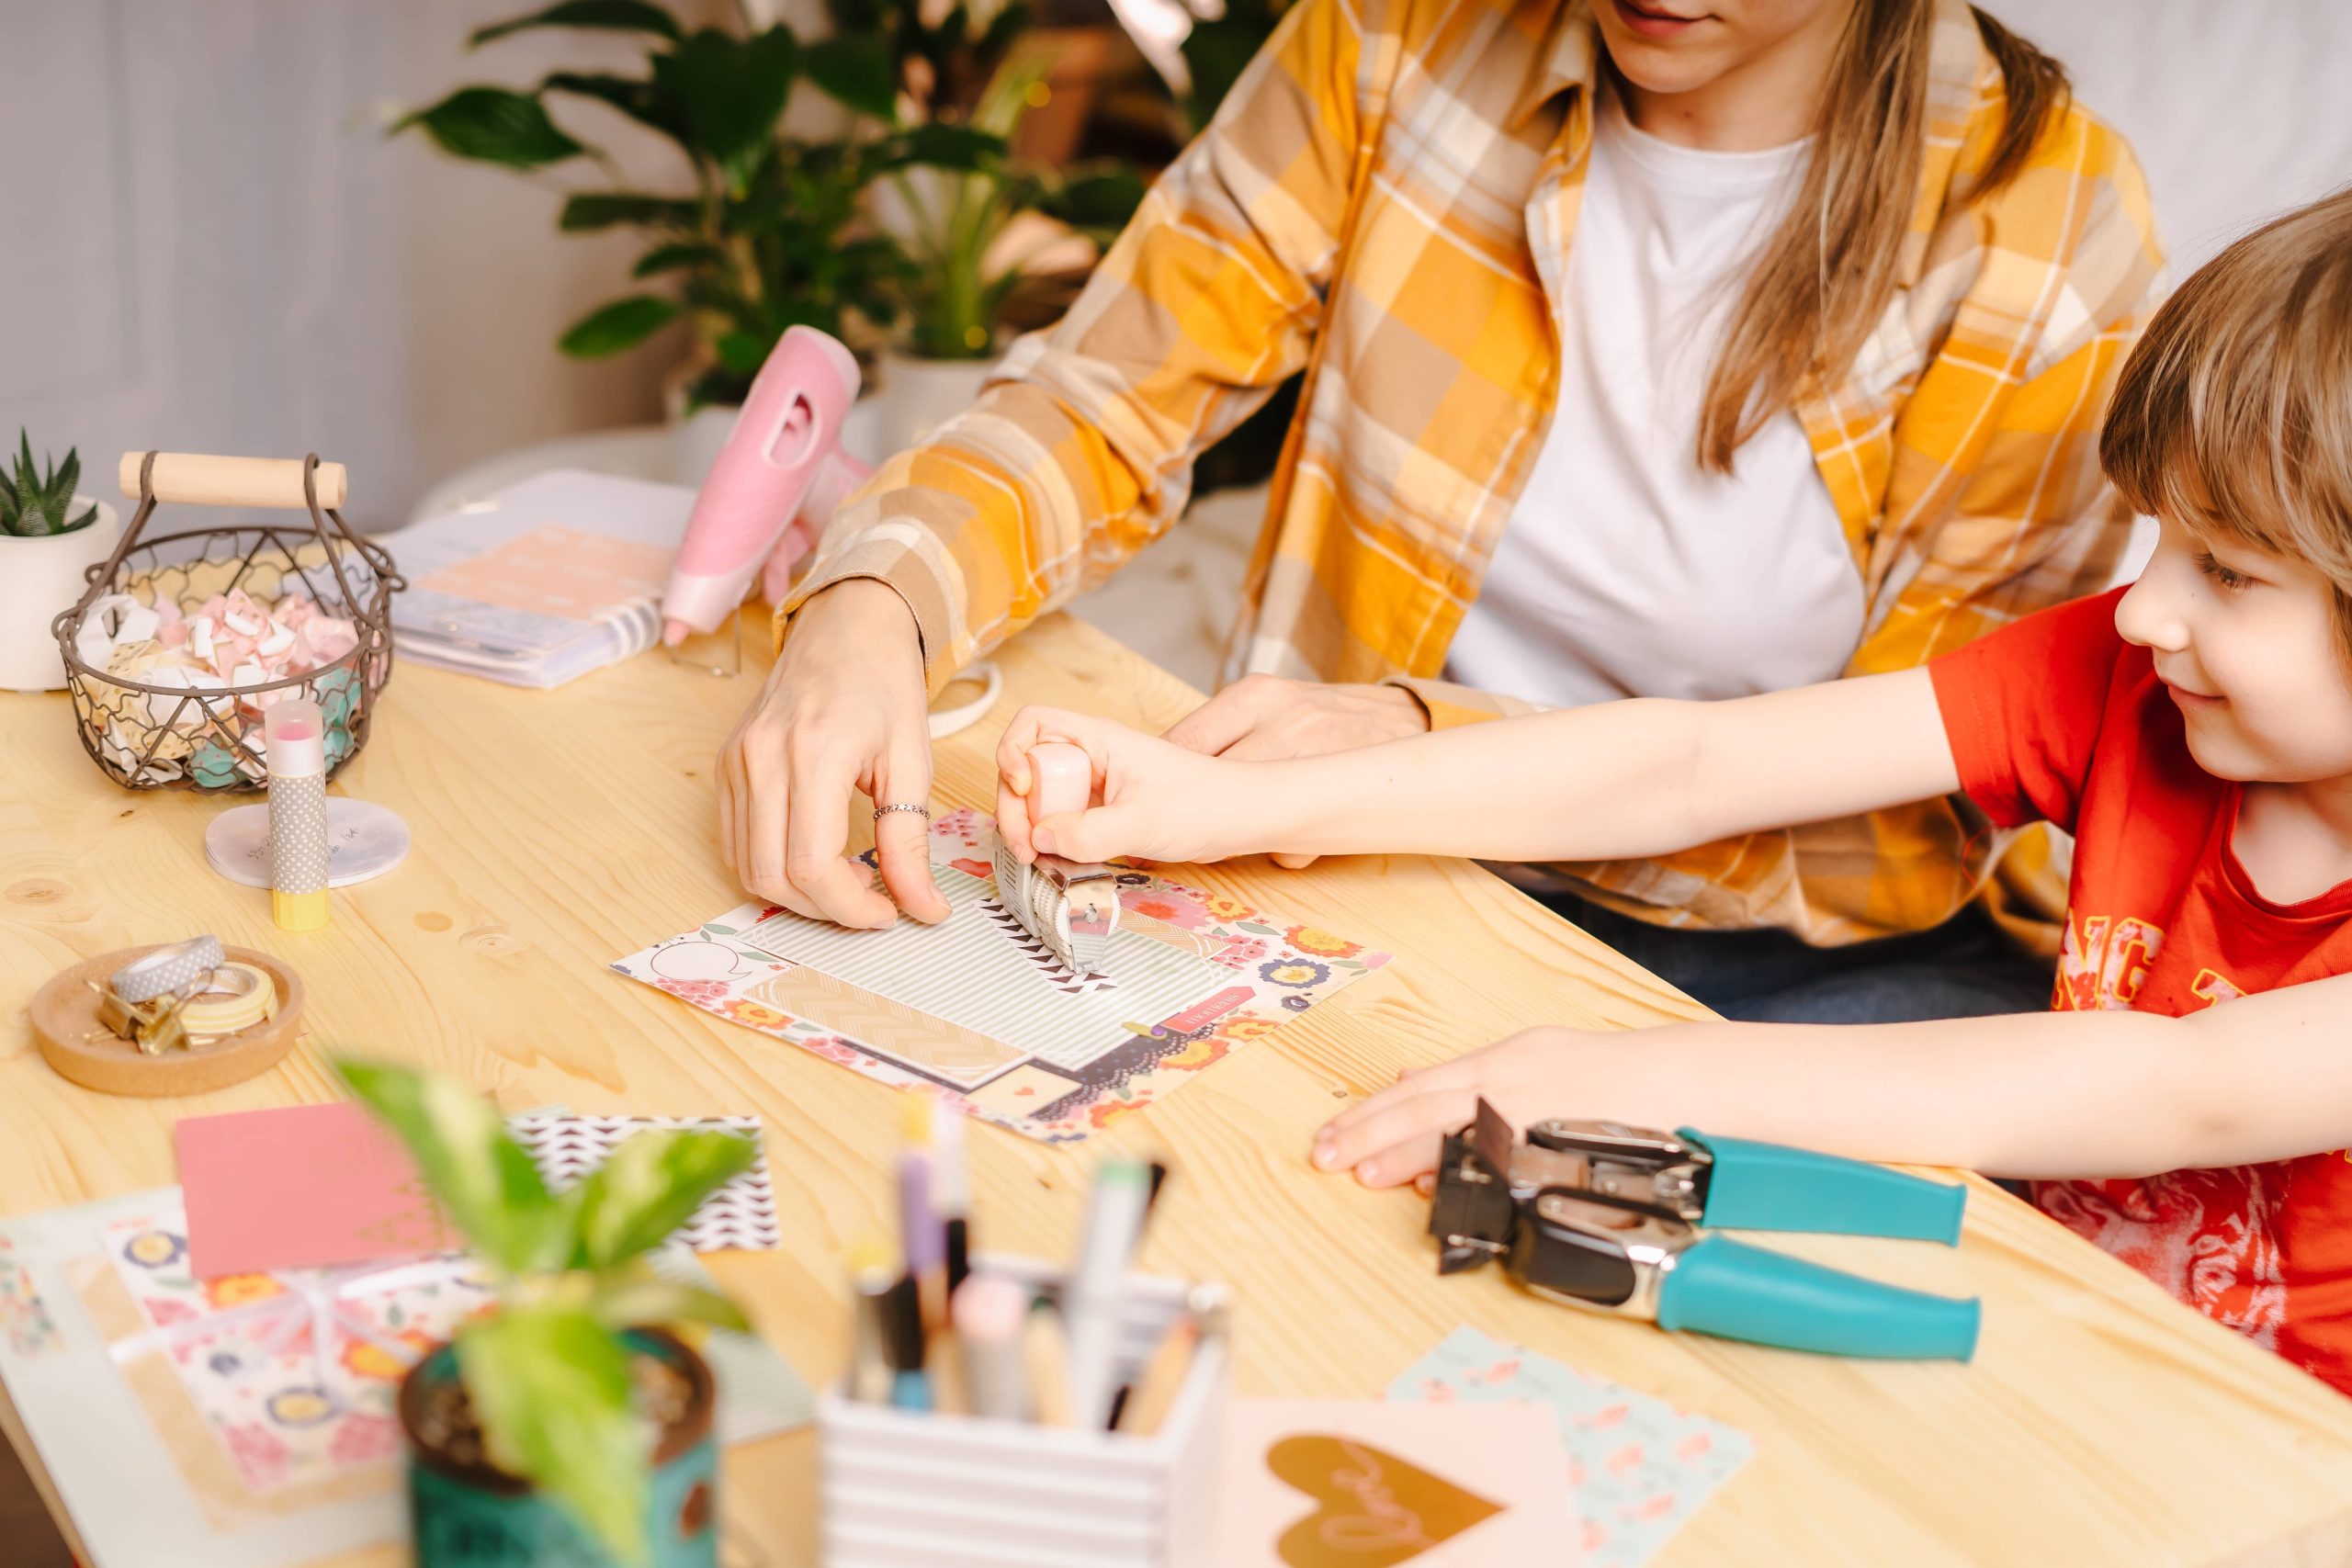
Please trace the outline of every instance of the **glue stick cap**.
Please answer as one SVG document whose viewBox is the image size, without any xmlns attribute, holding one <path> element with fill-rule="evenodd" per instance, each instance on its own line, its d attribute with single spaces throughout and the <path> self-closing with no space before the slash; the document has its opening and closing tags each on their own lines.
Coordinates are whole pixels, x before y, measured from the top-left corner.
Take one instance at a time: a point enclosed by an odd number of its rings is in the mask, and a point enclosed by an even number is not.
<svg viewBox="0 0 2352 1568">
<path fill-rule="evenodd" d="M 275 776 L 298 777 L 324 773 L 323 720 L 319 704 L 307 699 L 287 699 L 273 704 L 265 710 L 266 760 L 269 773 Z"/>
</svg>

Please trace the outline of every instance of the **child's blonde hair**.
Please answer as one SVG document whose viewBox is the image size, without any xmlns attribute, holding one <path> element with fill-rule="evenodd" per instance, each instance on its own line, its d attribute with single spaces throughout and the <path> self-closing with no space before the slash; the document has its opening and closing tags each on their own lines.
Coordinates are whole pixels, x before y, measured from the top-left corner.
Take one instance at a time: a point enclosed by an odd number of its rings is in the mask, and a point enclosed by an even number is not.
<svg viewBox="0 0 2352 1568">
<path fill-rule="evenodd" d="M 2233 244 L 2188 280 L 2162 307 L 2123 367 L 2099 445 L 2102 465 L 2126 499 L 2143 513 L 2161 513 L 2194 531 L 2209 531 L 2308 564 L 2335 584 L 2339 633 L 2352 652 L 2352 188 L 2267 224 Z"/>
</svg>

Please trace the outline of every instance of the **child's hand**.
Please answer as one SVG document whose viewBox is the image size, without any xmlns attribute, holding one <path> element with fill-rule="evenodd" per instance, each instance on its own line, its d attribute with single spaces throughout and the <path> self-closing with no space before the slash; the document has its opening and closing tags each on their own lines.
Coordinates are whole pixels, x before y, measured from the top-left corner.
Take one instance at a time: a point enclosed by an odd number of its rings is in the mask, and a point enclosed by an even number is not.
<svg viewBox="0 0 2352 1568">
<path fill-rule="evenodd" d="M 1023 864 L 1042 852 L 1084 863 L 1126 855 L 1168 862 L 1207 862 L 1264 847 L 1249 841 L 1250 794 L 1241 781 L 1250 765 L 1218 761 L 1104 718 L 1033 705 L 1017 713 L 998 746 L 998 828 Z M 1085 750 L 1091 763 L 1093 807 L 1033 821 L 1028 798 L 1035 785 L 1027 755 L 1033 746 L 1050 741 L 1069 742 Z"/>
<path fill-rule="evenodd" d="M 1398 1082 L 1343 1111 L 1317 1131 L 1311 1161 L 1324 1170 L 1351 1169 L 1364 1185 L 1382 1188 L 1419 1180 L 1434 1171 L 1444 1137 L 1472 1122 L 1477 1099 L 1484 1098 L 1518 1131 L 1546 1117 L 1611 1118 L 1639 1125 L 1676 1123 L 1672 1113 L 1650 1102 L 1667 1098 L 1649 1066 L 1660 1061 L 1660 1052 L 1631 1048 L 1623 1036 L 1562 1028 L 1531 1029 L 1441 1066 L 1408 1072 Z"/>
</svg>

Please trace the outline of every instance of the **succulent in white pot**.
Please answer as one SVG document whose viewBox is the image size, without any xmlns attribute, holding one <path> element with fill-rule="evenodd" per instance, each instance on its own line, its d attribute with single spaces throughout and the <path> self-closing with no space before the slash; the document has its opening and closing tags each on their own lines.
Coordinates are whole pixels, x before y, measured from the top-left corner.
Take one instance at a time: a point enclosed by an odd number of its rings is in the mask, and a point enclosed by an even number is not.
<svg viewBox="0 0 2352 1568">
<path fill-rule="evenodd" d="M 62 463 L 36 465 L 28 434 L 20 430 L 20 446 L 11 471 L 0 468 L 0 689 L 45 692 L 65 686 L 65 669 L 51 623 L 78 601 L 86 586 L 88 569 L 107 560 L 119 541 L 123 525 L 114 507 L 75 491 L 81 469 L 77 453 L 70 449 Z"/>
</svg>

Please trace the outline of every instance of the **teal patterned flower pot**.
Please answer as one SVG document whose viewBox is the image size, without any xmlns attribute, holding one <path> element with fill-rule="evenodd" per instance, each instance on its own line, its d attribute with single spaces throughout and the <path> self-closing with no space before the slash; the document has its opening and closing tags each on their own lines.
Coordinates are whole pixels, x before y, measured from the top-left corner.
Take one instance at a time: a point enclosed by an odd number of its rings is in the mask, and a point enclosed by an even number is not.
<svg viewBox="0 0 2352 1568">
<path fill-rule="evenodd" d="M 414 1559 L 417 1568 L 625 1568 L 558 1506 L 520 1482 L 482 1463 L 461 1464 L 421 1441 L 419 1421 L 434 1392 L 456 1378 L 455 1351 L 445 1345 L 411 1371 L 401 1389 L 400 1411 L 410 1450 L 409 1486 Z M 650 1493 L 645 1563 L 653 1568 L 716 1568 L 718 1538 L 718 1450 L 713 1429 L 716 1388 L 707 1364 L 692 1349 L 664 1330 L 638 1330 L 627 1336 L 633 1349 L 668 1363 L 685 1377 L 691 1387 L 685 1416 L 664 1431 L 657 1447 Z"/>
</svg>

